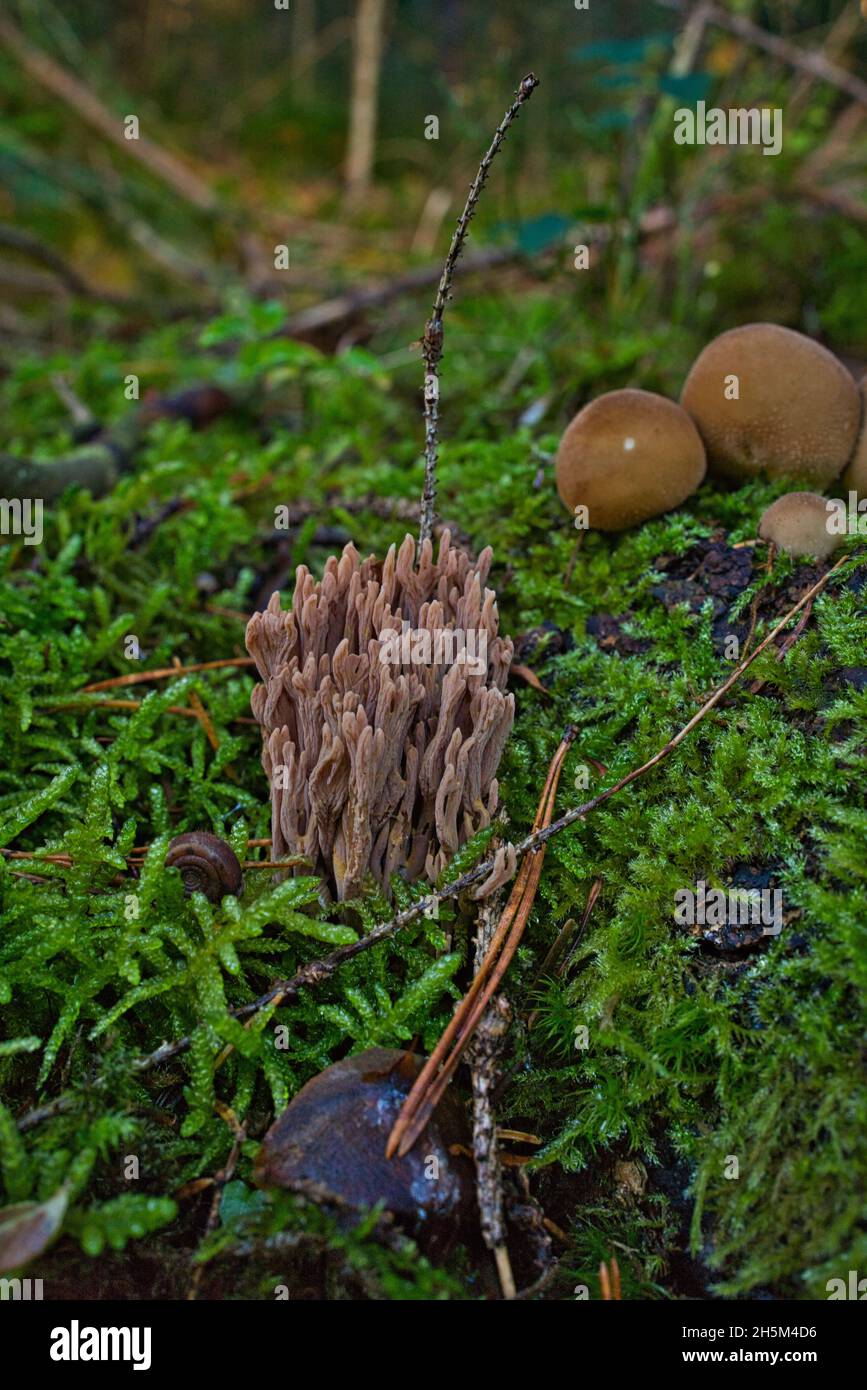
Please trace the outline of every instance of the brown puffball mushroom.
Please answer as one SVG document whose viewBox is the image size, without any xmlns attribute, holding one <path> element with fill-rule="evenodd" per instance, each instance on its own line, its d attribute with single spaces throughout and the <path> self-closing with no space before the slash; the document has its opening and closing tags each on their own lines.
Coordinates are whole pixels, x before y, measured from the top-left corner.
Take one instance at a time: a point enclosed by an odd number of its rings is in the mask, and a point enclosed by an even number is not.
<svg viewBox="0 0 867 1390">
<path fill-rule="evenodd" d="M 794 556 L 813 556 L 819 559 L 826 559 L 839 544 L 841 536 L 828 532 L 828 520 L 831 515 L 827 506 L 827 499 L 813 492 L 799 491 L 784 494 L 766 509 L 760 521 L 758 533 L 761 538 L 775 543 L 778 548 Z"/>
<path fill-rule="evenodd" d="M 425 1248 L 441 1250 L 476 1228 L 474 1163 L 462 1152 L 471 1142 L 463 1107 L 453 1089 L 446 1090 L 421 1139 L 403 1158 L 385 1158 L 386 1140 L 425 1059 L 404 1051 L 374 1047 L 333 1064 L 306 1083 L 264 1136 L 254 1167 L 254 1181 L 260 1186 L 278 1186 L 301 1192 L 314 1190 L 355 1207 L 370 1207 L 381 1200 L 400 1223 L 424 1242 Z"/>
<path fill-rule="evenodd" d="M 697 489 L 706 471 L 705 453 L 699 433 L 689 416 L 674 402 L 650 392 L 629 388 L 608 393 L 587 404 L 572 420 L 561 439 L 555 466 L 558 496 L 580 524 L 582 519 L 576 508 L 587 507 L 586 526 L 605 531 L 617 531 L 640 523 L 681 504 Z"/>
<path fill-rule="evenodd" d="M 859 391 L 862 411 L 861 426 L 853 454 L 842 476 L 841 482 L 843 489 L 855 491 L 860 499 L 867 498 L 867 375 L 860 382 Z"/>
<path fill-rule="evenodd" d="M 777 325 L 757 322 L 726 331 L 706 346 L 694 363 L 681 393 L 681 404 L 694 420 L 705 444 L 711 473 L 739 482 L 763 473 L 770 477 L 798 478 L 823 487 L 840 475 L 852 453 L 859 424 L 861 407 L 857 388 L 845 368 L 828 350 L 800 333 Z"/>
</svg>

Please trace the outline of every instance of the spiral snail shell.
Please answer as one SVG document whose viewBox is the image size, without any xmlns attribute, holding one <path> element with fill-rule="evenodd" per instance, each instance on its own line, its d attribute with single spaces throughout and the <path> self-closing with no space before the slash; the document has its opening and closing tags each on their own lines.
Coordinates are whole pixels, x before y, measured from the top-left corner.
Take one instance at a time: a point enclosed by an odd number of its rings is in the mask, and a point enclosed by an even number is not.
<svg viewBox="0 0 867 1390">
<path fill-rule="evenodd" d="M 229 845 L 214 834 L 202 831 L 193 831 L 178 835 L 170 843 L 166 857 L 166 866 L 179 869 L 183 883 L 185 895 L 189 896 L 194 892 L 202 892 L 210 901 L 218 901 L 227 895 L 239 896 L 243 885 L 243 878 L 240 863 Z"/>
</svg>

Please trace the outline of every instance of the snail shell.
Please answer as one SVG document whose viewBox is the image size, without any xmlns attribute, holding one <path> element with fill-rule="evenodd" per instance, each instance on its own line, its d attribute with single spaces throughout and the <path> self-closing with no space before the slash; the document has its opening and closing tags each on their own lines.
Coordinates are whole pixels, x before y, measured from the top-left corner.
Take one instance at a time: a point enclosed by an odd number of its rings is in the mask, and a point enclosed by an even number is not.
<svg viewBox="0 0 867 1390">
<path fill-rule="evenodd" d="M 166 866 L 177 868 L 181 875 L 186 897 L 197 891 L 203 893 L 210 901 L 218 901 L 227 895 L 239 896 L 243 885 L 243 877 L 240 863 L 230 846 L 223 840 L 209 832 L 194 831 L 181 834 L 171 841 L 166 857 Z"/>
</svg>

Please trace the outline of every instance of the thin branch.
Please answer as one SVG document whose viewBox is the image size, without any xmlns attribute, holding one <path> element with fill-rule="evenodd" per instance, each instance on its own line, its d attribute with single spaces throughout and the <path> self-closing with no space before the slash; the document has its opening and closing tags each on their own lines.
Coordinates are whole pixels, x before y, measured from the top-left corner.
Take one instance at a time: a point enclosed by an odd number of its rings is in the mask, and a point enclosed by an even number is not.
<svg viewBox="0 0 867 1390">
<path fill-rule="evenodd" d="M 82 688 L 78 694 L 90 694 L 113 688 L 124 687 L 147 681 L 172 677 L 180 677 L 197 672 L 232 667 L 245 667 L 254 665 L 254 659 L 248 656 L 194 664 L 186 667 L 169 667 L 134 673 L 101 681 Z"/>
<path fill-rule="evenodd" d="M 438 447 L 438 406 L 439 394 L 438 365 L 443 353 L 443 317 L 450 294 L 455 265 L 460 256 L 468 233 L 469 223 L 474 215 L 492 163 L 510 126 L 540 81 L 530 72 L 520 84 L 515 99 L 497 129 L 471 186 L 465 207 L 458 221 L 440 279 L 430 318 L 426 324 L 423 341 L 423 356 L 425 367 L 424 394 L 425 444 L 425 470 L 419 538 L 421 543 L 432 536 L 436 488 L 436 470 Z"/>
<path fill-rule="evenodd" d="M 493 1250 L 504 1298 L 513 1298 L 516 1290 L 507 1248 L 502 1185 L 502 1168 L 498 1146 L 500 1137 L 492 1104 L 492 1098 L 500 1072 L 499 1059 L 511 1021 L 511 1011 L 505 996 L 498 996 L 490 1004 L 470 1045 L 469 1059 L 471 1068 L 473 1104 L 473 1152 L 476 1168 L 476 1186 L 482 1236 L 488 1249 Z M 494 937 L 500 910 L 501 894 L 497 893 L 479 908 L 475 953 L 475 970 L 481 970 Z"/>
<path fill-rule="evenodd" d="M 400 277 L 351 290 L 300 310 L 289 318 L 272 336 L 303 337 L 340 323 L 365 309 L 384 306 L 405 295 L 438 283 L 442 269 L 437 265 L 420 267 Z M 492 248 L 465 258 L 456 273 L 463 275 L 484 271 L 521 258 L 525 255 L 518 246 Z"/>
<path fill-rule="evenodd" d="M 812 613 L 812 600 L 805 607 L 795 628 L 789 633 L 781 644 L 776 656 L 777 662 L 782 662 L 788 651 L 802 634 Z M 756 694 L 762 689 L 766 682 L 762 679 L 757 679 L 749 686 L 749 693 Z"/>
<path fill-rule="evenodd" d="M 500 918 L 482 962 L 471 984 L 409 1092 L 387 1140 L 386 1157 L 405 1156 L 422 1132 L 458 1066 L 459 1061 L 485 1013 L 522 937 L 536 894 L 545 855 L 545 846 L 541 843 L 532 855 L 524 859 L 505 909 Z M 564 734 L 549 767 L 534 821 L 534 833 L 550 825 L 562 766 L 575 735 L 571 727 Z"/>
</svg>

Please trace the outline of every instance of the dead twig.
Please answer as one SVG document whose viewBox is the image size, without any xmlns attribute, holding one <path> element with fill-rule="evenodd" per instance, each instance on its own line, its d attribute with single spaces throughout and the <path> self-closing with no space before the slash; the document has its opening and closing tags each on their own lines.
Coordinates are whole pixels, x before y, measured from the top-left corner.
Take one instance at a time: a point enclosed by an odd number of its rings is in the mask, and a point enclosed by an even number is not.
<svg viewBox="0 0 867 1390">
<path fill-rule="evenodd" d="M 812 599 L 805 607 L 797 625 L 781 644 L 776 655 L 776 659 L 779 663 L 784 659 L 787 653 L 802 634 L 812 612 Z M 763 679 L 758 679 L 749 686 L 749 693 L 754 694 L 759 692 L 767 682 Z"/>
<path fill-rule="evenodd" d="M 431 314 L 425 328 L 422 348 L 425 367 L 424 390 L 425 452 L 425 469 L 419 538 L 421 544 L 432 536 L 436 493 L 436 468 L 438 449 L 438 409 L 439 393 L 438 366 L 443 353 L 443 321 L 446 305 L 450 295 L 455 264 L 460 256 L 468 234 L 469 224 L 474 215 L 492 163 L 501 146 L 510 126 L 538 85 L 538 79 L 530 72 L 520 83 L 515 99 L 497 128 L 469 192 L 465 206 L 457 224 L 439 282 Z"/>
<path fill-rule="evenodd" d="M 498 1146 L 499 1134 L 491 1101 L 499 1073 L 498 1061 L 511 1021 L 511 1011 L 505 996 L 497 996 L 488 1008 L 470 1045 L 469 1060 L 471 1068 L 473 1104 L 473 1155 L 476 1167 L 476 1186 L 482 1236 L 488 1249 L 493 1251 L 504 1299 L 514 1298 L 516 1289 L 507 1247 L 503 1200 L 501 1165 Z M 475 953 L 476 973 L 482 968 L 495 933 L 501 895 L 497 892 L 479 908 Z"/>
<path fill-rule="evenodd" d="M 366 285 L 310 306 L 289 317 L 272 336 L 303 338 L 339 324 L 370 308 L 382 307 L 407 294 L 424 289 L 438 282 L 442 269 L 436 265 L 421 267 L 393 280 Z M 456 274 L 465 275 L 482 272 L 522 258 L 524 254 L 519 247 L 497 247 L 466 257 L 456 270 Z"/>
<path fill-rule="evenodd" d="M 68 292 L 80 298 L 85 298 L 119 306 L 129 305 L 130 301 L 126 296 L 101 291 L 89 285 L 84 279 L 62 256 L 31 233 L 5 224 L 0 224 L 0 246 L 16 251 L 42 265 L 52 273 Z M 0 39 L 4 22 L 0 19 Z"/>
<path fill-rule="evenodd" d="M 570 918 L 564 925 L 545 957 L 533 983 L 533 989 L 554 968 L 575 931 L 576 921 Z M 569 953 L 561 962 L 556 971 L 557 976 L 565 974 L 579 944 L 602 888 L 602 878 L 596 878 L 592 883 L 575 941 Z M 534 1009 L 529 1016 L 527 1023 L 528 1032 L 534 1027 L 539 1017 L 539 1009 Z"/>
<path fill-rule="evenodd" d="M 763 591 L 761 587 L 756 591 L 750 606 L 750 621 L 747 635 L 745 639 L 743 651 L 744 655 L 748 653 L 755 634 L 758 618 L 758 609 Z M 766 578 L 772 573 L 776 552 L 776 545 L 772 540 L 768 546 L 768 553 L 764 567 Z"/>
<path fill-rule="evenodd" d="M 487 951 L 470 987 L 410 1090 L 387 1141 L 386 1157 L 406 1155 L 422 1132 L 452 1077 L 468 1044 L 483 1016 L 520 942 L 534 901 L 544 859 L 544 849 L 541 844 L 522 863 L 509 899 L 493 934 Z M 550 825 L 561 770 L 575 734 L 571 727 L 563 736 L 549 767 L 533 827 L 535 833 Z"/>
</svg>

